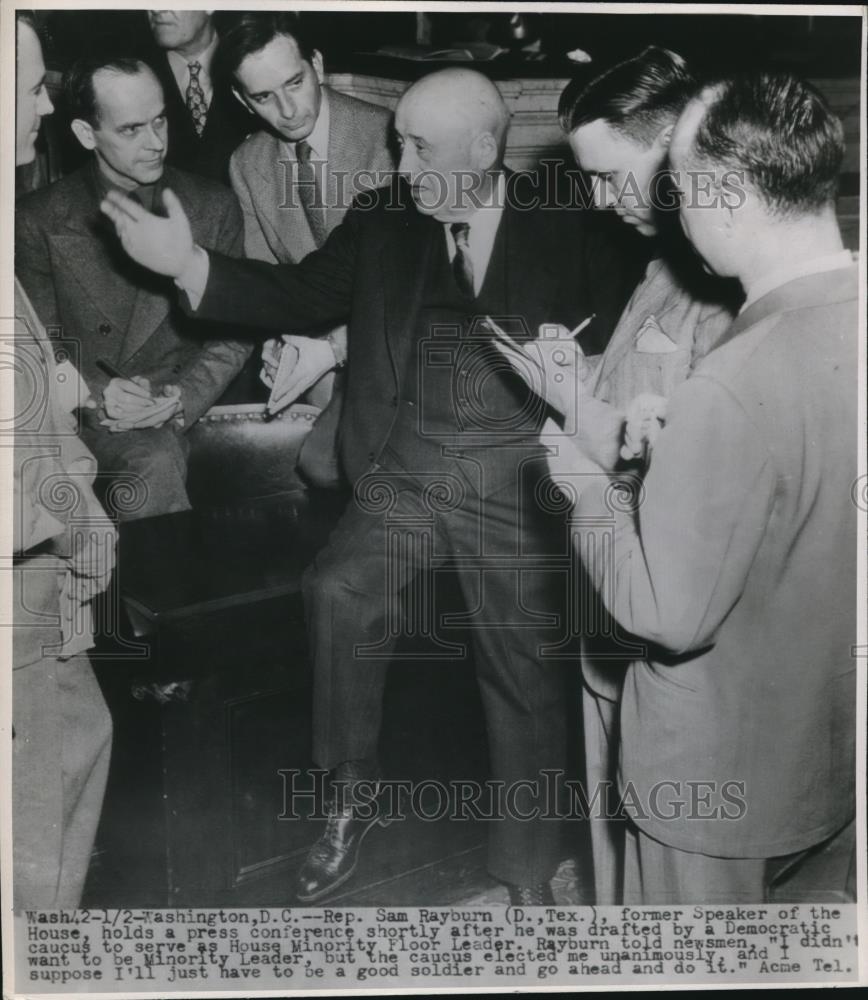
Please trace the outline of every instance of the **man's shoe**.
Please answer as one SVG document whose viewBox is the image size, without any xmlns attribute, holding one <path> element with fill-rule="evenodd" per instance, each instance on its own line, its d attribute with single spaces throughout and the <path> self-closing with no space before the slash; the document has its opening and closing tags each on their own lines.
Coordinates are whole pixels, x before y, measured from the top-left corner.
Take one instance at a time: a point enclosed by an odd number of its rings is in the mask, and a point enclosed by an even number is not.
<svg viewBox="0 0 868 1000">
<path fill-rule="evenodd" d="M 553 906 L 555 902 L 550 883 L 545 882 L 527 886 L 523 886 L 507 883 L 511 906 Z"/>
<path fill-rule="evenodd" d="M 340 811 L 330 812 L 323 833 L 310 850 L 296 880 L 296 898 L 302 903 L 315 902 L 332 893 L 349 879 L 355 871 L 362 842 L 367 833 L 375 825 L 388 826 L 390 821 L 387 817 L 376 814 L 366 819 L 357 818 L 354 809 L 350 807 Z"/>
</svg>

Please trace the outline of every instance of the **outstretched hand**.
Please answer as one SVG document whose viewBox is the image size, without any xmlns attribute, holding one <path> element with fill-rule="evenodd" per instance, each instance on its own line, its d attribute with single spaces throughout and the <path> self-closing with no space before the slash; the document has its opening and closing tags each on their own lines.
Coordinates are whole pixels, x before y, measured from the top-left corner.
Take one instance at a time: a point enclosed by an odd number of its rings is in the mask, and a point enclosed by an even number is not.
<svg viewBox="0 0 868 1000">
<path fill-rule="evenodd" d="M 156 273 L 178 279 L 191 264 L 194 254 L 194 243 L 189 222 L 180 201 L 171 190 L 167 189 L 162 192 L 163 203 L 167 212 L 167 217 L 161 217 L 149 212 L 138 203 L 116 191 L 109 191 L 99 207 L 113 223 L 122 245 L 131 258 L 141 265 Z"/>
</svg>

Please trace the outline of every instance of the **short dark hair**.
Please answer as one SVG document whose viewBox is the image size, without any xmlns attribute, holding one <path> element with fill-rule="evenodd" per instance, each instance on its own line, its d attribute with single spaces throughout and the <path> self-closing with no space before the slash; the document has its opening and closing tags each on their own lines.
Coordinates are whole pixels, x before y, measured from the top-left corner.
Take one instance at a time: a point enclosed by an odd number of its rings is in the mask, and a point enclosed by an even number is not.
<svg viewBox="0 0 868 1000">
<path fill-rule="evenodd" d="M 214 60 L 214 76 L 223 83 L 231 85 L 238 68 L 246 57 L 260 51 L 278 36 L 287 36 L 294 40 L 304 61 L 311 63 L 317 49 L 296 13 L 289 11 L 256 11 L 241 14 L 223 31 Z"/>
<path fill-rule="evenodd" d="M 96 54 L 77 59 L 63 76 L 63 90 L 67 110 L 72 120 L 81 119 L 94 126 L 100 124 L 93 83 L 94 76 L 98 71 L 107 70 L 128 75 L 135 75 L 150 68 L 146 62 L 134 57 L 121 57 Z"/>
<path fill-rule="evenodd" d="M 674 52 L 655 46 L 649 46 L 635 57 L 617 64 L 589 82 L 583 77 L 574 78 L 561 93 L 558 110 L 561 128 L 568 135 L 580 127 L 596 120 L 603 120 L 613 129 L 642 144 L 650 145 L 664 127 L 674 122 L 696 90 L 696 83 L 683 58 Z"/>
<path fill-rule="evenodd" d="M 843 125 L 821 94 L 807 82 L 787 73 L 754 72 L 717 81 L 703 95 L 708 95 L 707 108 L 694 137 L 691 158 L 744 173 L 759 195 L 774 212 L 786 215 L 812 214 L 834 202 L 844 150 Z"/>
</svg>

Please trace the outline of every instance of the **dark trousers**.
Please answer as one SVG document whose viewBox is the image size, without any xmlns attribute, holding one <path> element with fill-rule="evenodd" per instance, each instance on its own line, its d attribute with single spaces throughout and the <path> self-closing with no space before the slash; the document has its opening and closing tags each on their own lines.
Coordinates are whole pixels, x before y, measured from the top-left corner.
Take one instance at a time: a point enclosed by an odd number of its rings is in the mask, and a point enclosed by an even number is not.
<svg viewBox="0 0 868 1000">
<path fill-rule="evenodd" d="M 314 667 L 314 758 L 321 767 L 332 768 L 344 761 L 376 757 L 387 665 L 401 630 L 401 591 L 411 590 L 408 616 L 411 628 L 437 630 L 432 573 L 444 562 L 457 571 L 473 637 L 475 665 L 485 713 L 493 778 L 506 784 L 540 781 L 540 770 L 565 767 L 565 711 L 564 664 L 543 654 L 564 635 L 559 595 L 566 581 L 561 558 L 566 532 L 545 529 L 553 517 L 540 509 L 535 490 L 542 468 L 538 458 L 523 467 L 507 452 L 501 460 L 514 463 L 515 476 L 500 476 L 490 492 L 480 482 L 483 470 L 459 460 L 432 474 L 405 473 L 397 461 L 357 483 L 356 495 L 305 580 L 304 594 Z M 523 819 L 515 816 L 490 823 L 489 869 L 496 878 L 530 885 L 550 878 L 558 864 L 559 823 L 552 819 Z M 522 812 L 529 812 L 533 803 L 519 797 Z"/>
<path fill-rule="evenodd" d="M 94 485 L 107 512 L 122 522 L 191 509 L 186 487 L 188 443 L 184 434 L 170 423 L 158 428 L 136 429 L 124 432 L 112 433 L 98 424 L 98 418 L 89 410 L 81 424 L 81 436 L 97 460 L 99 474 Z"/>
</svg>

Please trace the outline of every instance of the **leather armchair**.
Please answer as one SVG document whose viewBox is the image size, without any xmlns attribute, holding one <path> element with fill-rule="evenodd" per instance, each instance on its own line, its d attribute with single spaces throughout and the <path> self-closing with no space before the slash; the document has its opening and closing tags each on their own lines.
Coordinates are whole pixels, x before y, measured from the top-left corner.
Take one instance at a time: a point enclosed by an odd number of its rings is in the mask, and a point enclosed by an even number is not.
<svg viewBox="0 0 868 1000">
<path fill-rule="evenodd" d="M 220 506 L 244 501 L 265 499 L 290 494 L 303 494 L 307 488 L 295 469 L 303 441 L 320 413 L 319 408 L 297 403 L 271 417 L 267 417 L 264 404 L 214 405 L 187 433 L 189 448 L 187 489 L 193 508 Z"/>
</svg>

